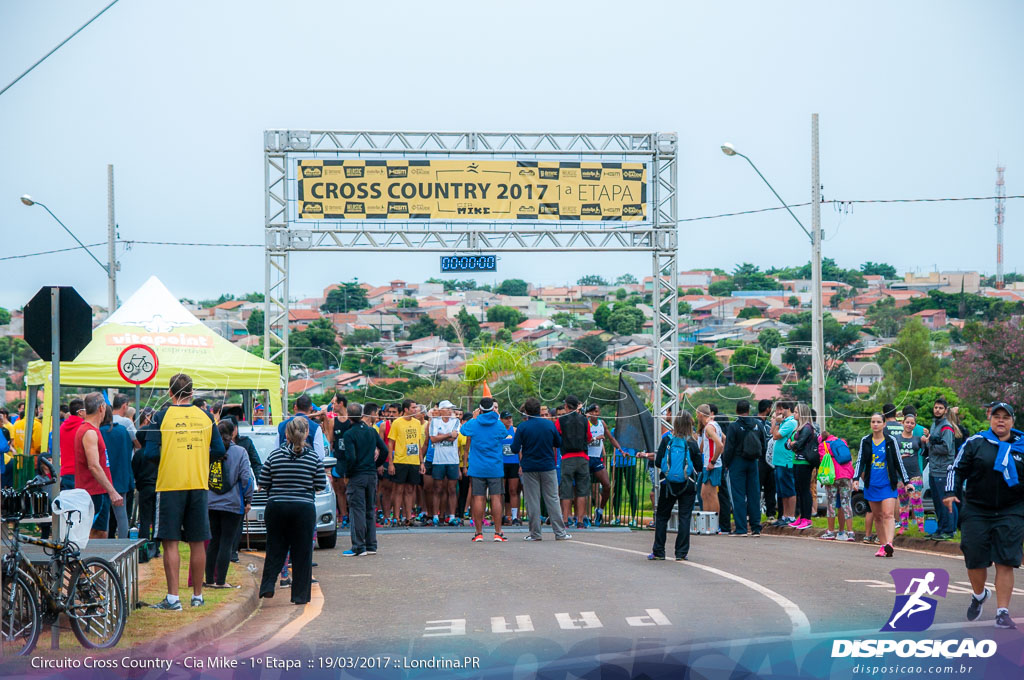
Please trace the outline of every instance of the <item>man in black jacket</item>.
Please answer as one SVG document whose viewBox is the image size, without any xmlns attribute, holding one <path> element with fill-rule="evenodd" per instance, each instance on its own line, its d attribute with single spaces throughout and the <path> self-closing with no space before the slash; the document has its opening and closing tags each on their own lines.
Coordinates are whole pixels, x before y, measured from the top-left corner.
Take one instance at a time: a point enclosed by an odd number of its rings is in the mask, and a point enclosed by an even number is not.
<svg viewBox="0 0 1024 680">
<path fill-rule="evenodd" d="M 990 429 L 968 438 L 956 456 L 948 472 L 943 503 L 950 512 L 958 504 L 957 491 L 964 484 L 961 532 L 961 547 L 973 593 L 966 619 L 973 621 L 980 617 L 984 604 L 991 595 L 985 585 L 989 566 L 995 563 L 996 614 L 995 626 L 999 628 L 1017 628 L 1008 610 L 1014 583 L 1014 569 L 1021 566 L 1024 555 L 1024 450 L 1024 432 L 1013 429 L 1014 410 L 1008 403 L 998 402 L 992 406 L 989 415 Z"/>
<path fill-rule="evenodd" d="M 387 446 L 376 431 L 364 416 L 362 405 L 352 402 L 347 410 L 349 426 L 343 434 L 342 460 L 338 460 L 348 482 L 346 488 L 350 521 L 351 549 L 343 552 L 343 556 L 376 555 L 377 547 L 374 501 L 376 497 L 377 477 L 377 468 L 385 462 L 389 454 Z"/>
<path fill-rule="evenodd" d="M 776 493 L 774 467 L 768 463 L 767 458 L 772 441 L 770 432 L 771 428 L 769 421 L 772 405 L 771 399 L 761 399 L 758 403 L 758 414 L 757 419 L 762 429 L 764 444 L 764 451 L 758 463 L 761 492 L 764 500 L 765 513 L 768 518 L 776 517 L 777 513 Z"/>
<path fill-rule="evenodd" d="M 760 491 L 758 463 L 764 453 L 764 434 L 760 422 L 755 418 L 749 416 L 749 401 L 742 399 L 736 403 L 736 420 L 729 424 L 726 433 L 726 440 L 723 456 L 723 464 L 727 468 L 730 479 L 735 530 L 729 535 L 738 536 L 748 536 L 748 519 L 751 533 L 755 537 L 761 535 L 761 514 Z"/>
</svg>

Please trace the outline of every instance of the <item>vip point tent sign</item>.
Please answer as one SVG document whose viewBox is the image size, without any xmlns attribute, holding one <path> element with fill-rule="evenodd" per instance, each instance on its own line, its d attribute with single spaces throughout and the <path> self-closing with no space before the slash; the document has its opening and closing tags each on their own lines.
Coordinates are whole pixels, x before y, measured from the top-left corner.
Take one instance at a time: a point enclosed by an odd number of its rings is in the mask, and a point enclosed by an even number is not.
<svg viewBox="0 0 1024 680">
<path fill-rule="evenodd" d="M 300 219 L 576 220 L 599 221 L 643 221 L 647 215 L 647 170 L 644 163 L 498 160 L 323 160 L 298 160 L 298 215 Z"/>
</svg>

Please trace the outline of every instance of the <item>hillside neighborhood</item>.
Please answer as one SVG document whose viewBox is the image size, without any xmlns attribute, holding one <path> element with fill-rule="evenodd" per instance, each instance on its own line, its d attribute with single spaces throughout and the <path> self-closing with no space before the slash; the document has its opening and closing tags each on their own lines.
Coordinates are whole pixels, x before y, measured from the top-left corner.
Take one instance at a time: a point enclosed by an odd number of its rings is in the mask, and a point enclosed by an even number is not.
<svg viewBox="0 0 1024 680">
<path fill-rule="evenodd" d="M 653 345 L 651 295 L 654 281 L 626 274 L 610 281 L 596 275 L 581 278 L 576 286 L 539 286 L 513 278 L 491 288 L 469 280 L 390 281 L 381 285 L 352 282 L 328 285 L 319 296 L 291 300 L 289 319 L 291 353 L 287 394 L 316 396 L 394 382 L 416 375 L 433 379 L 459 379 L 472 352 L 490 343 L 525 343 L 531 346 L 533 362 L 569 361 L 629 370 L 641 388 L 649 388 Z M 781 397 L 785 385 L 795 385 L 805 376 L 808 360 L 800 355 L 801 326 L 809 326 L 810 280 L 798 268 L 765 272 L 744 263 L 729 274 L 719 268 L 679 272 L 679 315 L 680 374 L 685 388 L 692 391 L 703 385 L 744 385 L 757 399 Z M 842 270 L 826 260 L 826 274 L 836 274 L 835 280 L 823 280 L 823 303 L 831 319 L 826 322 L 830 377 L 846 392 L 864 395 L 885 378 L 885 350 L 912 319 L 928 331 L 933 356 L 947 359 L 961 344 L 965 323 L 1017 316 L 1024 310 L 1024 283 L 1014 274 L 1001 290 L 976 271 L 948 271 L 896 276 L 892 266 L 867 263 L 859 270 Z M 240 299 L 226 293 L 216 300 L 181 300 L 205 324 L 227 340 L 254 353 L 263 354 L 263 295 L 251 294 Z M 19 399 L 24 362 L 32 358 L 31 350 L 18 344 L 23 331 L 22 313 L 14 310 L 0 330 L 9 400 Z M 96 323 L 103 321 L 105 310 L 96 308 Z"/>
</svg>

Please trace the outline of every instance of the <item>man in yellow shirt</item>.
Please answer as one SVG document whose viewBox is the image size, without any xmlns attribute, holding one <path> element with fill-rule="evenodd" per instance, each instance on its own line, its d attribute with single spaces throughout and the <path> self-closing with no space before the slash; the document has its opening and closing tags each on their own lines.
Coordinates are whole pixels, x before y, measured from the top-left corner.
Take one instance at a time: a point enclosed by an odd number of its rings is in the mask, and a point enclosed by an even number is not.
<svg viewBox="0 0 1024 680">
<path fill-rule="evenodd" d="M 192 403 L 193 383 L 188 375 L 181 373 L 171 377 L 169 387 L 170 405 L 153 416 L 151 429 L 146 432 L 144 456 L 159 460 L 156 486 L 156 509 L 155 538 L 162 542 L 165 575 L 169 594 L 153 608 L 170 611 L 181 611 L 182 607 L 178 597 L 180 559 L 179 542 L 184 539 L 190 545 L 190 560 L 189 571 L 193 586 L 192 607 L 202 606 L 204 602 L 202 591 L 205 574 L 206 553 L 204 543 L 211 538 L 207 503 L 210 464 L 225 456 L 224 444 L 210 414 Z"/>
<path fill-rule="evenodd" d="M 394 420 L 388 435 L 388 445 L 390 452 L 388 463 L 388 472 L 393 481 L 392 502 L 395 519 L 400 518 L 399 509 L 404 508 L 406 526 L 411 525 L 416 489 L 420 483 L 420 452 L 425 450 L 425 429 L 422 422 L 417 418 L 419 407 L 414 400 L 407 399 L 402 402 L 402 416 Z"/>
<path fill-rule="evenodd" d="M 13 447 L 17 453 L 29 453 L 32 455 L 39 455 L 41 448 L 41 436 L 43 425 L 40 417 L 41 413 L 41 407 L 37 407 L 36 418 L 33 424 L 32 441 L 29 451 L 25 452 L 25 435 L 27 418 L 23 417 L 18 419 L 12 427 L 13 433 Z"/>
</svg>

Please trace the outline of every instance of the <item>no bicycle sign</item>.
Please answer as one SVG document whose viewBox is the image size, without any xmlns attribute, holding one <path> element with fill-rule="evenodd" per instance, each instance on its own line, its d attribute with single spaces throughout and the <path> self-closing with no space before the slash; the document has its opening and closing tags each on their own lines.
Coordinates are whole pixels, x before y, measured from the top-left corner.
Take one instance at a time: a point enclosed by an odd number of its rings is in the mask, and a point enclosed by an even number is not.
<svg viewBox="0 0 1024 680">
<path fill-rule="evenodd" d="M 155 377 L 159 366 L 156 353 L 151 347 L 141 344 L 134 344 L 125 348 L 120 354 L 117 360 L 117 369 L 121 377 L 127 382 L 134 385 L 141 385 L 147 383 Z"/>
</svg>

